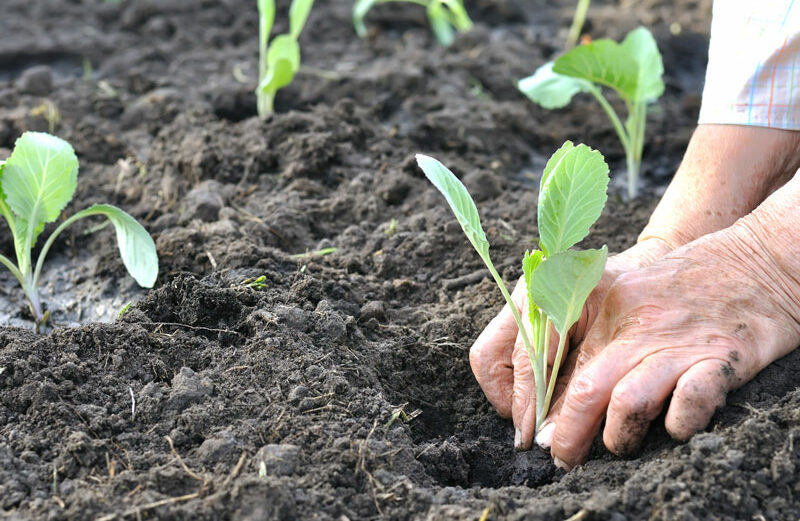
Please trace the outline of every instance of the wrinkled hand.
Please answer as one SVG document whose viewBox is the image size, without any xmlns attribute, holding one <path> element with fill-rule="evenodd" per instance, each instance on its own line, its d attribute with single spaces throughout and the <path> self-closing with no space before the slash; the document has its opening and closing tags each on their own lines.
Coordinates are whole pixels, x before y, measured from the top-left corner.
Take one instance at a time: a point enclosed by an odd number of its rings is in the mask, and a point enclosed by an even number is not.
<svg viewBox="0 0 800 521">
<path fill-rule="evenodd" d="M 759 234 L 740 225 L 704 237 L 677 249 L 649 267 L 619 275 L 611 286 L 578 355 L 570 360 L 574 372 L 565 393 L 553 407 L 550 418 L 554 423 L 551 451 L 557 465 L 568 470 L 584 461 L 605 417 L 603 440 L 609 451 L 625 456 L 638 447 L 650 425 L 672 395 L 665 421 L 666 429 L 675 439 L 684 440 L 706 427 L 716 409 L 724 405 L 726 392 L 743 384 L 771 362 L 793 350 L 800 341 L 797 278 L 787 274 L 757 246 Z"/>
<path fill-rule="evenodd" d="M 502 416 L 512 418 L 516 429 L 515 448 L 522 451 L 531 447 L 535 428 L 535 389 L 533 373 L 529 359 L 510 308 L 506 305 L 503 309 L 487 326 L 471 348 L 470 361 L 473 372 L 489 401 Z M 594 321 L 601 304 L 614 281 L 623 273 L 648 265 L 672 249 L 664 241 L 653 238 L 640 243 L 622 253 L 609 258 L 606 270 L 600 282 L 588 299 L 581 318 L 571 331 L 569 344 L 576 346 L 583 340 L 585 333 Z M 527 316 L 526 290 L 524 280 L 520 279 L 512 295 L 513 300 L 521 312 L 521 316 Z M 551 337 L 550 358 L 548 364 L 552 367 L 559 335 L 553 333 Z M 561 387 L 557 387 L 554 396 L 558 396 L 565 380 L 561 378 Z M 563 368 L 560 374 L 569 375 Z"/>
</svg>

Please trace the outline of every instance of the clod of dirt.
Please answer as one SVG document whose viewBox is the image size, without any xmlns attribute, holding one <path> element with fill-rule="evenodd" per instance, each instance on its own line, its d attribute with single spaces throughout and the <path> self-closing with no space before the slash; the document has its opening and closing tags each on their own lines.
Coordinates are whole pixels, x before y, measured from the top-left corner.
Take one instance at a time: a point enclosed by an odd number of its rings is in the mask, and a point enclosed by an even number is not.
<svg viewBox="0 0 800 521">
<path fill-rule="evenodd" d="M 53 86 L 53 73 L 51 67 L 44 65 L 38 65 L 25 70 L 16 83 L 17 90 L 21 93 L 36 96 L 46 96 L 51 93 Z"/>
</svg>

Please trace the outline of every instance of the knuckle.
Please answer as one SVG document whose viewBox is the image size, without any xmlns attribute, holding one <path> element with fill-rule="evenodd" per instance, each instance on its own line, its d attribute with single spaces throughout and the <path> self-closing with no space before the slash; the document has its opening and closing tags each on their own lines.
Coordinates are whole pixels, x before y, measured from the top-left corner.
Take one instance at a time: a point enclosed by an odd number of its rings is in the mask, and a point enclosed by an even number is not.
<svg viewBox="0 0 800 521">
<path fill-rule="evenodd" d="M 598 387 L 592 375 L 584 373 L 575 377 L 570 386 L 567 398 L 572 406 L 580 411 L 593 405 L 597 399 L 598 393 Z"/>
<path fill-rule="evenodd" d="M 622 383 L 617 385 L 612 393 L 610 402 L 609 409 L 624 419 L 629 422 L 634 422 L 649 421 L 657 412 L 656 407 L 656 403 L 645 394 L 642 388 L 637 386 Z"/>
</svg>

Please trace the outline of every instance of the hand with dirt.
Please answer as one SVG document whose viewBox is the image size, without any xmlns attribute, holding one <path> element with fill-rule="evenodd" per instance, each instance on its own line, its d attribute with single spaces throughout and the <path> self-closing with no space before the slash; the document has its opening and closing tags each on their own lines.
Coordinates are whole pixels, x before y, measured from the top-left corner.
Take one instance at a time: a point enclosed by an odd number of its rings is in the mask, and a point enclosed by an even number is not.
<svg viewBox="0 0 800 521">
<path fill-rule="evenodd" d="M 563 400 L 560 396 L 573 372 L 577 377 L 592 358 L 605 349 L 612 339 L 596 333 L 614 324 L 630 328 L 629 321 L 640 319 L 626 314 L 621 307 L 608 304 L 623 297 L 633 299 L 626 292 L 657 296 L 659 309 L 670 309 L 688 299 L 675 299 L 676 295 L 656 291 L 693 285 L 697 280 L 668 281 L 673 277 L 684 277 L 680 267 L 685 261 L 687 273 L 713 281 L 718 276 L 713 267 L 699 268 L 704 275 L 695 274 L 698 260 L 687 257 L 683 249 L 667 256 L 670 272 L 662 272 L 658 259 L 678 247 L 705 235 L 730 226 L 740 217 L 752 211 L 773 191 L 790 177 L 798 167 L 796 151 L 800 141 L 794 132 L 750 127 L 701 125 L 694 134 L 680 168 L 635 246 L 610 259 L 604 277 L 587 302 L 582 318 L 572 331 L 569 344 L 575 348 L 562 368 L 553 409 L 535 439 L 546 448 L 554 441 L 553 453 L 566 468 L 584 460 L 593 436 L 599 428 L 607 404 L 599 401 L 599 418 L 580 416 L 564 424 L 558 414 Z M 476 378 L 490 401 L 501 415 L 514 418 L 516 449 L 530 448 L 534 434 L 535 403 L 533 376 L 509 309 L 504 309 L 487 327 L 472 347 L 470 359 Z M 663 340 L 669 337 L 675 324 L 654 322 L 647 334 Z M 626 449 L 633 446 L 629 440 L 622 442 L 613 436 L 605 440 L 613 451 L 624 444 Z M 570 384 L 569 396 L 576 381 L 585 384 L 602 374 L 589 372 L 585 380 L 577 378 Z M 688 332 L 703 321 L 690 321 L 683 329 Z M 515 290 L 515 302 L 523 301 L 524 290 Z M 635 356 L 632 351 L 617 351 L 616 356 Z M 673 346 L 670 352 L 677 357 L 684 349 Z M 669 273 L 660 277 L 647 269 L 652 264 L 657 273 Z M 692 433 L 673 431 L 684 439 Z M 594 421 L 577 428 L 574 422 Z M 691 426 L 695 431 L 706 426 L 696 423 Z M 567 429 L 577 429 L 578 436 L 572 436 Z M 627 395 L 622 400 L 632 401 L 638 397 Z M 651 405 L 659 410 L 663 401 Z M 589 330 L 587 343 L 580 345 Z M 724 324 L 708 324 L 713 329 Z M 683 410 L 672 415 L 690 414 Z M 708 246 L 722 250 L 724 245 Z M 753 375 L 740 369 L 740 375 Z M 717 296 L 724 302 L 731 297 Z M 694 252 L 697 244 L 688 248 Z"/>
</svg>

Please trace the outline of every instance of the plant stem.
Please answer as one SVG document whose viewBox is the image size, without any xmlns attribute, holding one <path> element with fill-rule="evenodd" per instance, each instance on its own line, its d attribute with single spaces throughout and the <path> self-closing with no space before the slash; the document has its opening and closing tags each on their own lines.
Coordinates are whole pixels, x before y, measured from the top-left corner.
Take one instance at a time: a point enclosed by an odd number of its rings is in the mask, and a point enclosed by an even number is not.
<svg viewBox="0 0 800 521">
<path fill-rule="evenodd" d="M 600 89 L 593 85 L 589 85 L 588 90 L 600 104 L 603 109 L 611 121 L 626 152 L 629 149 L 631 140 L 628 135 L 623 125 L 616 112 L 603 95 Z"/>
<path fill-rule="evenodd" d="M 552 370 L 548 384 L 546 394 L 542 409 L 537 408 L 536 430 L 538 430 L 545 419 L 549 411 L 551 400 L 564 352 L 567 336 L 566 334 L 560 334 L 559 342 Z"/>
<path fill-rule="evenodd" d="M 260 85 L 266 74 L 267 68 L 267 57 L 269 34 L 271 30 L 271 26 L 266 19 L 263 13 L 259 12 L 259 51 L 258 74 L 258 85 L 256 89 L 257 103 L 257 111 L 259 118 L 264 119 L 273 110 L 267 103 L 266 96 L 260 89 Z"/>
<path fill-rule="evenodd" d="M 628 186 L 628 194 L 630 199 L 634 199 L 637 195 L 638 191 L 638 181 L 641 165 L 644 141 L 644 134 L 646 122 L 646 102 L 640 102 L 632 105 L 630 118 L 632 123 L 632 128 L 629 129 L 631 141 L 630 146 L 626 148 L 626 155 Z"/>
<path fill-rule="evenodd" d="M 586 19 L 591 0 L 579 0 L 575 12 L 571 27 L 570 28 L 567 41 L 566 48 L 569 49 L 575 46 L 579 39 Z"/>
</svg>

